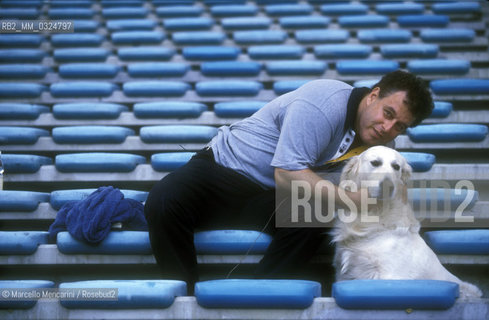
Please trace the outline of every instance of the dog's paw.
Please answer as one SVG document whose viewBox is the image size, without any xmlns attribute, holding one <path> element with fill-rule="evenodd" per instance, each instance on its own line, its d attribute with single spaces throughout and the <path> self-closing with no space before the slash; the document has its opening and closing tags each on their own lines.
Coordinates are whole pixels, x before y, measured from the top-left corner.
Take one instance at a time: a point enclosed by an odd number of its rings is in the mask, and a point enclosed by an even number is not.
<svg viewBox="0 0 489 320">
<path fill-rule="evenodd" d="M 460 294 L 459 298 L 463 299 L 474 298 L 478 298 L 482 296 L 482 291 L 476 286 L 466 282 L 463 282 L 459 284 Z"/>
</svg>

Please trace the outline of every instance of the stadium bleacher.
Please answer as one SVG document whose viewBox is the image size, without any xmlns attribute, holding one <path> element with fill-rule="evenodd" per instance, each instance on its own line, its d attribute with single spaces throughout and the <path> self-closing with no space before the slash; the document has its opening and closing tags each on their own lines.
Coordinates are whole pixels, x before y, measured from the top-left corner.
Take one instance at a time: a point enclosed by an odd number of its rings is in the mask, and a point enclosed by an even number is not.
<svg viewBox="0 0 489 320">
<path fill-rule="evenodd" d="M 488 1 L 420 0 L 344 0 L 25 0 L 0 0 L 0 21 L 41 20 L 74 22 L 74 31 L 9 32 L 2 26 L 0 37 L 0 151 L 5 171 L 0 199 L 0 319 L 10 319 L 366 319 L 489 319 L 489 27 L 489 5 Z M 340 79 L 354 86 L 371 86 L 385 73 L 399 68 L 418 74 L 428 81 L 436 102 L 432 116 L 396 139 L 396 146 L 414 168 L 409 196 L 427 241 L 447 268 L 463 280 L 476 284 L 485 293 L 481 299 L 457 299 L 457 288 L 451 283 L 427 281 L 402 281 L 334 283 L 331 247 L 326 243 L 313 261 L 305 266 L 301 278 L 255 280 L 252 271 L 270 242 L 270 236 L 257 230 L 202 230 L 194 235 L 202 281 L 191 291 L 184 282 L 161 279 L 145 231 L 122 230 L 117 225 L 99 246 L 88 245 L 63 232 L 50 242 L 48 230 L 62 204 L 83 199 L 102 185 L 119 188 L 127 198 L 143 202 L 154 183 L 186 162 L 215 135 L 219 126 L 230 124 L 254 113 L 270 100 L 317 78 Z M 58 296 L 47 299 L 8 299 L 4 289 L 39 290 L 43 288 L 58 293 L 73 290 L 117 289 L 117 299 L 63 299 Z M 460 215 L 473 221 L 453 222 Z M 436 210 L 422 205 L 427 198 Z M 439 213 L 444 219 L 432 223 Z"/>
</svg>

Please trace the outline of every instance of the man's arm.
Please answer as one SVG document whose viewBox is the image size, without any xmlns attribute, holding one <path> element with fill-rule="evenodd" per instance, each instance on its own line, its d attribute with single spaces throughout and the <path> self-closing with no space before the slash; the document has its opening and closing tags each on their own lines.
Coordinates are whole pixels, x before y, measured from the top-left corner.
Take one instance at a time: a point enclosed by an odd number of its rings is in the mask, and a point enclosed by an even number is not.
<svg viewBox="0 0 489 320">
<path fill-rule="evenodd" d="M 274 172 L 274 176 L 276 184 L 277 189 L 285 190 L 289 190 L 291 185 L 291 181 L 298 180 L 307 182 L 311 186 L 311 190 L 315 190 L 316 185 L 320 182 L 324 180 L 318 175 L 310 169 L 307 169 L 292 171 L 279 168 L 275 168 Z M 357 207 L 361 207 L 361 191 L 353 192 L 342 190 L 348 198 L 352 200 Z M 343 208 L 348 208 L 348 205 L 344 201 L 344 200 L 339 194 L 339 187 L 331 183 L 334 189 L 334 196 L 335 206 L 337 205 Z M 327 192 L 328 192 L 328 188 L 322 188 L 322 200 L 329 199 Z"/>
</svg>

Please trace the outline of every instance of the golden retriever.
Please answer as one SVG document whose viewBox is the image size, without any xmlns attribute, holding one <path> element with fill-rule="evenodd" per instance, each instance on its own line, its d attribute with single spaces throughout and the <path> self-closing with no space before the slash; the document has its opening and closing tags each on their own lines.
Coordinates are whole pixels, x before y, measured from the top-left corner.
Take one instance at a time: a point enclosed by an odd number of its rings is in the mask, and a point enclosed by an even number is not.
<svg viewBox="0 0 489 320">
<path fill-rule="evenodd" d="M 337 217 L 333 231 L 333 239 L 336 249 L 334 260 L 337 281 L 357 279 L 427 279 L 453 281 L 459 284 L 461 298 L 476 297 L 482 296 L 482 292 L 475 286 L 469 283 L 462 281 L 444 268 L 435 254 L 419 234 L 420 224 L 415 217 L 407 198 L 407 186 L 412 170 L 403 156 L 393 149 L 382 146 L 376 146 L 368 149 L 358 156 L 351 158 L 347 163 L 341 174 L 341 186 L 352 191 L 354 186 L 363 187 L 368 191 L 370 201 L 374 203 L 354 211 L 350 210 Z"/>
</svg>

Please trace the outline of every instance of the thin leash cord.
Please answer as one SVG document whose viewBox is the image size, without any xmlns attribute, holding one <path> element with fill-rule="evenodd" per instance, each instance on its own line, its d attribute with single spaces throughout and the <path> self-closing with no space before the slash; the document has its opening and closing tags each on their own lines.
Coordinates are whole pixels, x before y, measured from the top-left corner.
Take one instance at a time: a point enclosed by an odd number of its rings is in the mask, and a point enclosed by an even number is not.
<svg viewBox="0 0 489 320">
<path fill-rule="evenodd" d="M 277 210 L 283 203 L 285 199 L 283 201 L 278 204 L 277 208 L 271 214 L 263 228 L 261 229 L 260 233 L 256 238 L 245 254 L 240 260 L 229 272 L 226 277 L 227 280 L 231 275 L 243 262 L 247 257 L 260 237 L 264 231 L 268 226 Z"/>
</svg>

